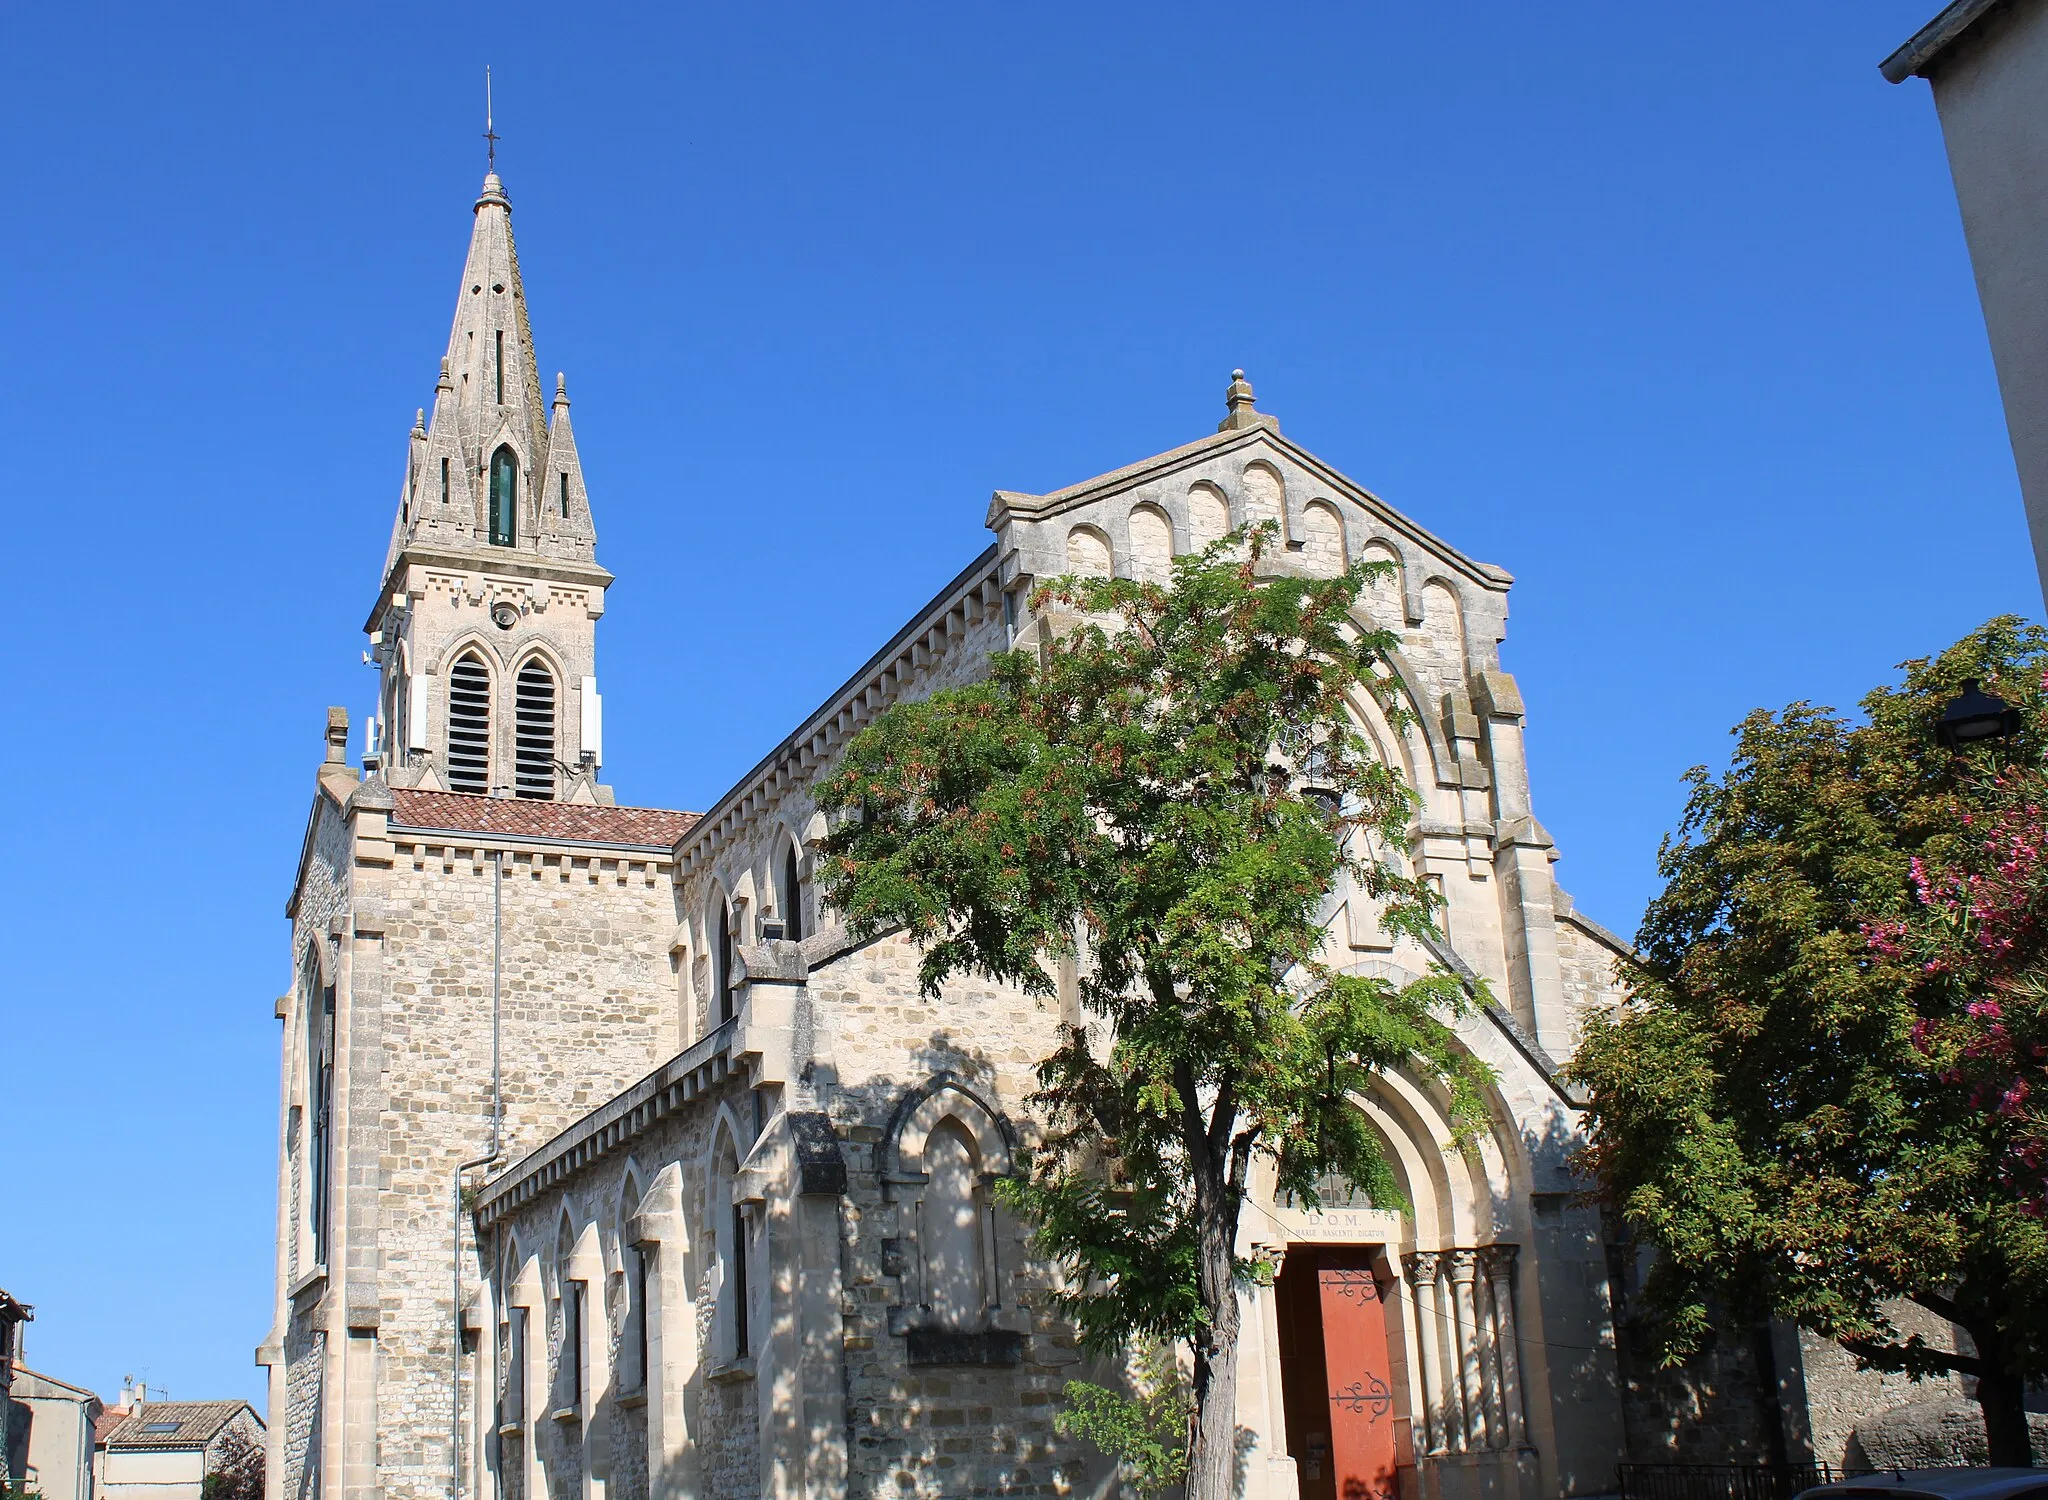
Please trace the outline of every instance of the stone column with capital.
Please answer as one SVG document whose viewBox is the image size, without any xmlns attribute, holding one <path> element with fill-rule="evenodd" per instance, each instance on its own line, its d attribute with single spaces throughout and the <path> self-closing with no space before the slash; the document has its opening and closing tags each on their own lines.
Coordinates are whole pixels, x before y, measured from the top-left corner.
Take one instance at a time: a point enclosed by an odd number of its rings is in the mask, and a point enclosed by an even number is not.
<svg viewBox="0 0 2048 1500">
<path fill-rule="evenodd" d="M 1515 1320 L 1513 1287 L 1517 1248 L 1514 1244 L 1493 1244 L 1480 1250 L 1481 1265 L 1490 1287 L 1494 1324 L 1494 1344 L 1498 1360 L 1499 1382 L 1508 1443 L 1517 1450 L 1529 1446 L 1520 1383 L 1518 1336 Z"/>
<path fill-rule="evenodd" d="M 1447 1252 L 1453 1306 L 1455 1313 L 1457 1365 L 1464 1412 L 1464 1449 L 1481 1450 L 1489 1445 L 1484 1405 L 1480 1334 L 1476 1301 L 1477 1251 L 1468 1247 Z"/>
<path fill-rule="evenodd" d="M 1422 1369 L 1424 1432 L 1424 1451 L 1431 1456 L 1449 1451 L 1450 1404 L 1444 1381 L 1441 1352 L 1442 1323 L 1438 1294 L 1441 1255 L 1435 1251 L 1422 1251 L 1403 1256 L 1403 1265 L 1414 1295 L 1416 1311 L 1416 1336 Z"/>
</svg>

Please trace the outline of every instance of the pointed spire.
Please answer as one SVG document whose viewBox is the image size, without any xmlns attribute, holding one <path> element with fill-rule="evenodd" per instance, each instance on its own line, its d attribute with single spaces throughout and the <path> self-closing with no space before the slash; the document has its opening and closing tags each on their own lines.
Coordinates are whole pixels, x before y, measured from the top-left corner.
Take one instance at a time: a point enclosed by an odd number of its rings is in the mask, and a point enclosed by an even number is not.
<svg viewBox="0 0 2048 1500">
<path fill-rule="evenodd" d="M 574 436 L 564 375 L 558 371 L 546 463 L 539 480 L 544 487 L 538 496 L 541 550 L 548 555 L 594 559 L 595 533 Z"/>
<path fill-rule="evenodd" d="M 594 539 L 568 415 L 567 385 L 559 373 L 552 403 L 544 398 L 504 183 L 494 169 L 488 172 L 473 206 L 473 224 L 445 357 L 441 360 L 432 405 L 417 416 L 391 559 L 411 539 L 467 548 L 489 544 L 488 489 L 494 454 L 509 447 L 516 461 L 514 548 L 592 562 Z M 564 514 L 564 475 L 570 497 Z"/>
<path fill-rule="evenodd" d="M 511 220 L 511 203 L 495 170 L 487 175 L 475 204 L 472 234 L 446 354 L 465 448 L 480 472 L 488 468 L 489 454 L 509 439 L 517 454 L 523 475 L 530 475 L 545 446 L 545 412 Z"/>
</svg>

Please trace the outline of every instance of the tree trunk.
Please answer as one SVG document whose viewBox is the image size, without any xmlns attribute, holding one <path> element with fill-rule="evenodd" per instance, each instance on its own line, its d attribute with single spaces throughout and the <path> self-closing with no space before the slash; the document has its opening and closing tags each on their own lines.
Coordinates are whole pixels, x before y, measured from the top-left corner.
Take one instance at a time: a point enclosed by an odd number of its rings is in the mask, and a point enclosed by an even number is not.
<svg viewBox="0 0 2048 1500">
<path fill-rule="evenodd" d="M 1234 1225 L 1219 1221 L 1235 1218 L 1216 1203 L 1203 1213 L 1198 1190 L 1200 1244 L 1199 1291 L 1211 1321 L 1195 1342 L 1194 1396 L 1196 1405 L 1185 1500 L 1231 1500 L 1235 1495 L 1237 1357 L 1240 1319 L 1234 1275 Z"/>
<path fill-rule="evenodd" d="M 2029 1426 L 2026 1413 L 2024 1381 L 2012 1375 L 1998 1361 L 1988 1356 L 1981 1342 L 1978 1357 L 1984 1361 L 1984 1371 L 1978 1376 L 1977 1399 L 1983 1411 L 1988 1441 L 1990 1465 L 2002 1467 L 2031 1467 L 2033 1462 Z"/>
</svg>

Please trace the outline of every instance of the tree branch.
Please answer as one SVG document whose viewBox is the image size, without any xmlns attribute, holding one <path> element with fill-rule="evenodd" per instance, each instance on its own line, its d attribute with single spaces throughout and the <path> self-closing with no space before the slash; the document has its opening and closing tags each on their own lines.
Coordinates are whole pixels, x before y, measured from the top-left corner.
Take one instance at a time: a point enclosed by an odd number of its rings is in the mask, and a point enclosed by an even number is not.
<svg viewBox="0 0 2048 1500">
<path fill-rule="evenodd" d="M 1904 1355 L 1910 1355 L 1913 1363 L 1922 1363 L 1931 1368 L 1945 1369 L 1958 1373 L 1981 1376 L 1986 1370 L 1985 1362 L 1974 1357 L 1926 1347 L 1910 1350 L 1895 1344 L 1881 1344 L 1871 1340 L 1843 1337 L 1836 1340 L 1846 1350 L 1875 1364 L 1893 1361 Z"/>
<path fill-rule="evenodd" d="M 1200 1114 L 1195 1079 L 1191 1064 L 1184 1058 L 1176 1058 L 1173 1065 L 1175 1087 L 1180 1096 L 1184 1147 L 1189 1154 L 1191 1169 L 1201 1171 L 1209 1158 L 1207 1133 Z"/>
<path fill-rule="evenodd" d="M 1964 1321 L 1959 1306 L 1951 1299 L 1934 1291 L 1919 1291 L 1908 1295 L 1910 1300 L 1952 1323 L 1960 1324 Z"/>
</svg>

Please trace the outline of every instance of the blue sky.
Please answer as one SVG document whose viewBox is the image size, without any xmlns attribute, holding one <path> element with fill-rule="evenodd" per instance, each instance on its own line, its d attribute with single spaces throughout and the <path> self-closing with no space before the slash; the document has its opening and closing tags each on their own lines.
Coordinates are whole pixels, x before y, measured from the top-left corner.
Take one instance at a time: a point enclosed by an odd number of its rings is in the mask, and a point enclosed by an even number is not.
<svg viewBox="0 0 2048 1500">
<path fill-rule="evenodd" d="M 127 1372 L 181 1397 L 261 1394 L 251 1355 L 269 1321 L 277 1035 L 271 1000 L 289 985 L 285 901 L 330 702 L 363 712 L 373 686 L 359 659 L 414 410 L 431 396 L 482 168 L 481 70 L 495 67 L 501 151 L 544 370 L 566 369 L 605 562 L 619 575 L 600 638 L 611 779 L 624 801 L 703 808 L 981 547 L 988 492 L 1065 485 L 1211 431 L 1238 364 L 1288 433 L 1454 544 L 1517 575 L 1504 658 L 1528 699 L 1534 796 L 1582 908 L 1633 932 L 1689 765 L 1725 759 L 1728 727 L 1750 706 L 1843 701 L 1994 613 L 2042 608 L 1959 225 L 1925 85 L 1886 86 L 1874 64 L 1938 8 L 1936 0 L 1547 6 L 1479 0 L 1470 5 L 288 6 L 15 6 L 8 22 L 0 331 L 15 639 L 4 772 L 12 856 L 0 865 L 0 1285 L 37 1304 L 32 1363 L 110 1394 Z"/>
</svg>

